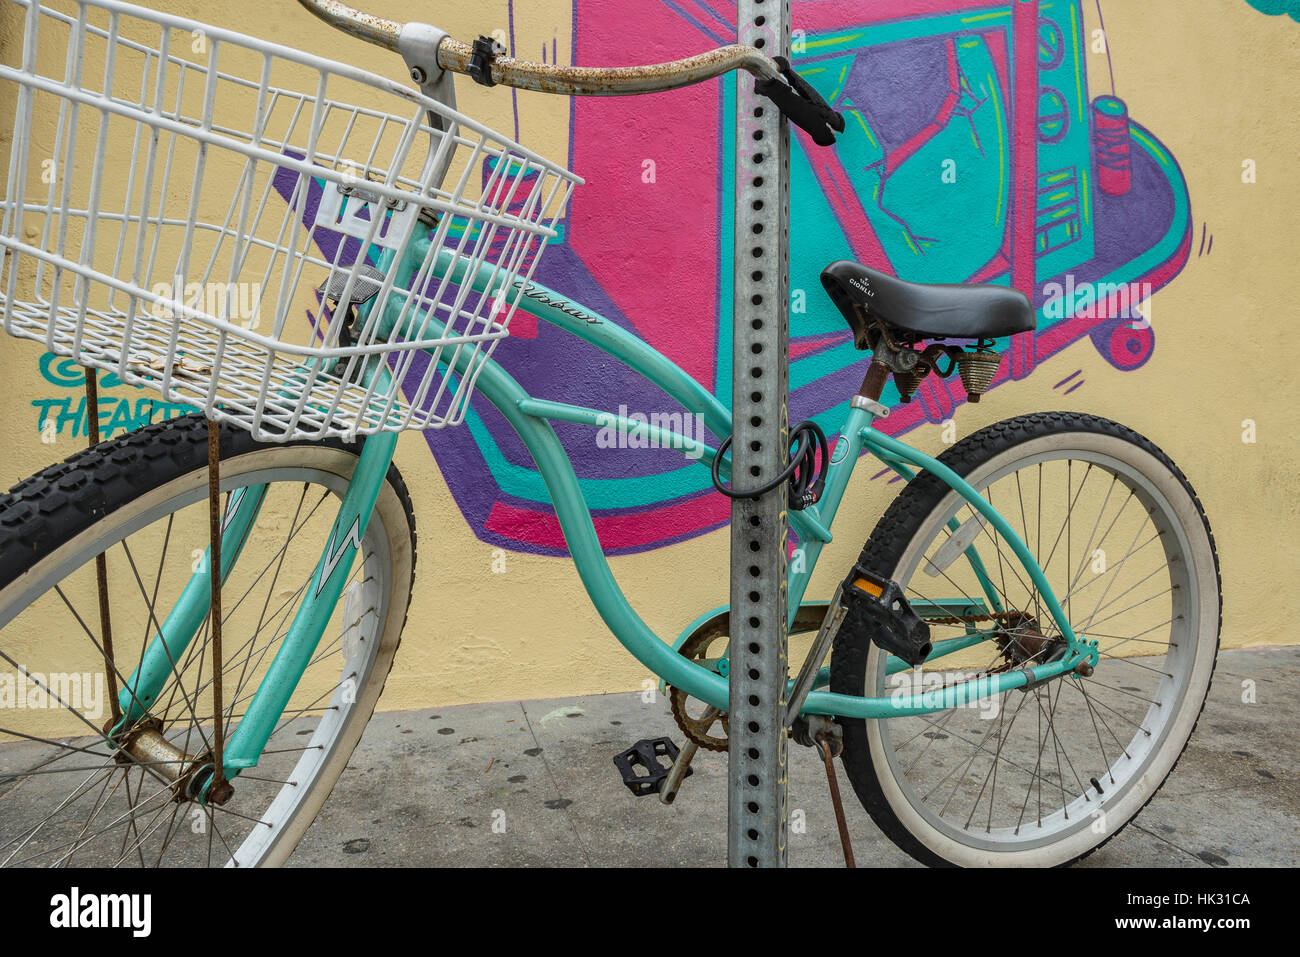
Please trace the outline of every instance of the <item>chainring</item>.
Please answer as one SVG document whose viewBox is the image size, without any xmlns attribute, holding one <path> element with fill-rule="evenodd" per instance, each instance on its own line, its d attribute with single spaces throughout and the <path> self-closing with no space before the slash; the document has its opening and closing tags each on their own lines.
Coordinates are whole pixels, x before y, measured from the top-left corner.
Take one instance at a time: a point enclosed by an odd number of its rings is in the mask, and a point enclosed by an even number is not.
<svg viewBox="0 0 1300 957">
<path fill-rule="evenodd" d="M 726 752 L 729 746 L 729 716 L 724 712 L 709 718 L 697 718 L 688 711 L 687 702 L 694 700 L 698 704 L 703 704 L 683 691 L 670 685 L 668 689 L 671 709 L 674 719 L 685 735 L 700 748 L 717 752 Z M 713 626 L 692 636 L 677 650 L 693 662 L 707 658 L 709 648 L 716 640 L 728 638 L 726 626 Z M 724 734 L 719 736 L 708 733 L 720 720 Z"/>
<path fill-rule="evenodd" d="M 979 677 L 988 677 L 1020 667 L 1037 656 L 1038 645 L 1023 649 L 1010 647 L 1013 643 L 1006 636 L 1035 621 L 1021 612 L 1005 611 L 984 614 L 943 617 L 927 619 L 930 624 L 959 624 L 996 623 L 1001 633 L 997 642 L 1005 662 L 982 671 Z M 689 713 L 687 703 L 695 699 L 682 690 L 669 685 L 668 690 L 671 709 L 674 719 L 685 735 L 700 748 L 717 752 L 726 752 L 729 746 L 729 715 L 724 712 L 710 718 L 696 717 Z M 687 639 L 677 651 L 694 662 L 708 657 L 709 648 L 715 641 L 729 637 L 725 618 Z M 708 732 L 720 720 L 724 735 L 718 736 Z M 1041 641 L 1046 641 L 1034 626 L 1030 632 Z"/>
</svg>

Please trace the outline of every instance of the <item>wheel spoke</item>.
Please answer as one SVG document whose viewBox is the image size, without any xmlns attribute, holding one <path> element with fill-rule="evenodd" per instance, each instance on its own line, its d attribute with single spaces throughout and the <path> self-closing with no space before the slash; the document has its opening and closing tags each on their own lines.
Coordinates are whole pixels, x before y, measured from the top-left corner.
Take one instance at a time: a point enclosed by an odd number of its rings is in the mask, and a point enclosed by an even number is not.
<svg viewBox="0 0 1300 957">
<path fill-rule="evenodd" d="M 953 491 L 914 483 L 902 493 L 927 500 L 910 508 L 920 519 L 873 535 L 877 554 L 894 555 L 897 568 L 882 562 L 914 604 L 950 606 L 961 600 L 983 609 L 971 596 L 985 589 L 1002 603 L 1004 615 L 979 614 L 931 625 L 933 642 L 980 630 L 988 640 L 957 650 L 943 663 L 932 662 L 922 674 L 940 688 L 981 675 L 1007 673 L 1058 660 L 1065 651 L 1061 625 L 1066 620 L 1079 639 L 1098 643 L 1096 671 L 1040 679 L 988 702 L 961 702 L 945 711 L 865 722 L 868 736 L 879 735 L 883 746 L 866 767 L 877 779 L 890 775 L 897 785 L 880 791 L 889 814 L 900 814 L 897 794 L 919 817 L 903 821 L 906 827 L 936 829 L 960 845 L 984 849 L 1042 849 L 1086 830 L 1098 801 L 1092 781 L 1105 791 L 1108 810 L 1116 792 L 1136 785 L 1152 749 L 1176 746 L 1161 736 L 1190 676 L 1198 642 L 1185 640 L 1188 599 L 1179 589 L 1197 585 L 1192 562 L 1174 559 L 1171 536 L 1188 513 L 1153 495 L 1159 484 L 1134 468 L 1132 456 L 1116 457 L 1092 442 L 1085 457 L 1071 454 L 1044 429 L 1044 440 L 1017 462 L 1004 454 L 982 480 L 961 472 L 986 502 L 1009 520 L 1053 587 L 1065 617 L 1059 622 L 1044 611 L 1043 596 L 998 528 L 985 520 L 971 536 L 986 573 L 984 580 L 960 555 L 940 570 L 934 556 L 955 534 L 947 527 L 977 520 L 979 513 Z M 882 669 L 894 659 L 877 648 L 867 654 L 868 669 Z M 866 687 L 884 688 L 883 670 Z"/>
<path fill-rule="evenodd" d="M 235 439 L 236 460 L 257 463 L 246 474 L 222 461 L 222 484 L 261 489 L 260 514 L 239 542 L 226 541 L 240 559 L 232 564 L 227 557 L 219 622 L 226 640 L 221 663 L 214 660 L 211 616 L 205 616 L 188 640 L 159 637 L 184 617 L 175 617 L 172 606 L 192 583 L 191 544 L 210 545 L 208 500 L 195 498 L 193 481 L 173 481 L 203 470 L 167 472 L 199 457 L 188 458 L 185 447 L 166 457 L 144 510 L 109 502 L 103 511 L 86 516 L 83 539 L 94 543 L 17 606 L 0 611 L 10 623 L 0 632 L 0 663 L 26 675 L 28 693 L 46 709 L 45 724 L 32 723 L 24 712 L 0 728 L 0 864 L 111 867 L 256 864 L 273 852 L 278 858 L 293 842 L 260 836 L 289 826 L 316 787 L 330 787 L 347 757 L 337 744 L 362 719 L 353 699 L 337 697 L 343 682 L 355 683 L 359 701 L 392 661 L 388 612 L 395 597 L 405 609 L 405 595 L 390 585 L 395 544 L 409 550 L 391 521 L 371 521 L 342 588 L 361 597 L 355 615 L 350 604 L 342 625 L 361 628 L 361 653 L 345 660 L 342 628 L 331 626 L 316 644 L 256 766 L 232 779 L 234 794 L 224 803 L 202 805 L 190 797 L 195 774 L 210 774 L 218 725 L 229 735 L 243 719 L 301 607 L 334 517 L 327 503 L 340 501 L 355 470 L 355 453 L 331 449 L 316 461 L 338 462 L 337 472 L 300 464 L 302 448 L 292 446 L 261 447 L 257 458 L 237 459 L 248 438 Z M 117 655 L 101 636 L 93 611 L 80 607 L 95 588 L 95 565 L 103 565 L 114 588 L 111 625 L 118 639 Z M 117 727 L 103 701 L 105 674 L 120 693 L 111 693 L 112 703 L 139 716 L 110 740 L 104 729 Z M 57 629 L 67 636 L 43 651 L 49 661 L 31 660 L 30 637 Z M 144 708 L 142 663 L 153 653 L 163 674 Z M 85 666 L 62 664 L 94 656 L 95 697 L 73 682 Z M 217 511 L 222 527 L 233 511 L 230 488 Z M 219 712 L 211 706 L 219 682 L 222 692 Z M 376 507 L 392 511 L 393 492 Z M 310 739 L 292 736 L 311 728 Z"/>
</svg>

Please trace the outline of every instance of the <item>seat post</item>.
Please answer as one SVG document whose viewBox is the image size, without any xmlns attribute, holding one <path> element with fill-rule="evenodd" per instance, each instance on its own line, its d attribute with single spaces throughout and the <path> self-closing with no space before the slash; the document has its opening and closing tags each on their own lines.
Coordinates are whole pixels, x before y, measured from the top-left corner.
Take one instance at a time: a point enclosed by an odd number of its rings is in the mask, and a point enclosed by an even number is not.
<svg viewBox="0 0 1300 957">
<path fill-rule="evenodd" d="M 879 402 L 885 386 L 889 379 L 890 369 L 884 363 L 873 357 L 870 363 L 857 395 L 873 402 Z"/>
</svg>

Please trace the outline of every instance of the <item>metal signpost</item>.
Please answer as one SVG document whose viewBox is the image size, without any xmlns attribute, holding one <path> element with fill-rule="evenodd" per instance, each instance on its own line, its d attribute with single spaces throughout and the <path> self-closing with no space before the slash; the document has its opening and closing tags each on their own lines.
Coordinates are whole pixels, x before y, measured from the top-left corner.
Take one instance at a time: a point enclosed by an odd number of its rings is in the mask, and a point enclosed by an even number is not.
<svg viewBox="0 0 1300 957">
<path fill-rule="evenodd" d="M 787 692 L 787 491 L 784 483 L 757 499 L 732 499 L 731 532 L 728 859 L 732 867 L 781 867 L 787 862 L 787 749 L 784 722 Z M 787 404 L 789 152 L 788 123 L 771 101 L 755 92 L 753 76 L 742 71 L 737 74 L 735 198 L 732 485 L 738 490 L 759 487 L 776 477 L 788 462 L 789 428 Z M 755 46 L 772 56 L 787 52 L 790 40 L 790 0 L 742 0 L 738 5 L 738 42 Z"/>
</svg>

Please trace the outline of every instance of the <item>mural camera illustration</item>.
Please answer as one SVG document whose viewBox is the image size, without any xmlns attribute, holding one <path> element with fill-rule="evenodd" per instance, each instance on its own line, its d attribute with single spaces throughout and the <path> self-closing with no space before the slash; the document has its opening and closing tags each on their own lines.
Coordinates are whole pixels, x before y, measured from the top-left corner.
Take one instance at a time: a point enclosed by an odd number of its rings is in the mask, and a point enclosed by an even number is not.
<svg viewBox="0 0 1300 957">
<path fill-rule="evenodd" d="M 1110 66 L 1110 39 L 1085 30 L 1083 0 L 985 3 L 977 0 L 795 0 L 792 64 L 847 120 L 836 150 L 820 150 L 792 132 L 790 421 L 812 418 L 829 428 L 829 413 L 860 384 L 863 354 L 817 278 L 827 264 L 844 258 L 916 282 L 981 282 L 1014 286 L 1032 297 L 1038 330 L 995 344 L 1003 358 L 990 387 L 1028 378 L 1044 359 L 1066 349 L 1091 349 L 1126 373 L 1142 368 L 1157 345 L 1148 310 L 1151 295 L 1180 274 L 1195 240 L 1187 187 L 1175 156 L 1128 109 L 1111 67 L 1104 90 L 1089 87 L 1088 57 Z M 552 289 L 632 330 L 720 396 L 730 396 L 734 74 L 723 81 L 663 95 L 667 110 L 644 98 L 586 97 L 572 100 L 568 165 L 587 177 L 534 278 L 539 296 Z M 729 501 L 713 492 L 707 473 L 671 449 L 639 448 L 634 440 L 597 444 L 586 426 L 554 424 L 574 461 L 606 552 L 623 554 L 653 549 L 721 527 L 729 521 Z M 544 485 L 519 437 L 491 405 L 475 399 L 464 428 L 426 433 L 425 440 L 464 518 L 482 541 L 517 551 L 561 555 L 566 549 Z M 693 434 L 690 417 L 654 388 L 589 345 L 520 313 L 494 356 L 533 394 L 600 409 L 615 389 L 628 409 L 672 416 L 671 428 Z M 615 0 L 573 0 L 574 62 L 632 62 L 650 52 L 679 55 L 734 41 L 735 7 L 724 0 L 655 0 L 639 4 L 636 42 L 629 40 Z M 967 396 L 958 377 L 928 376 L 911 396 L 900 397 L 891 383 L 883 399 L 895 408 L 881 428 L 894 434 L 949 419 Z M 182 410 L 126 407 L 118 410 L 123 429 Z M 1299 0 L 1247 0 L 1261 12 L 1300 19 Z M 48 421 L 75 418 L 66 398 L 41 400 Z M 49 383 L 72 388 L 59 374 L 70 371 L 52 364 L 43 370 Z M 302 210 L 310 222 L 322 195 L 319 186 Z M 357 242 L 340 231 L 333 242 Z"/>
<path fill-rule="evenodd" d="M 1010 4 L 949 0 L 873 3 L 796 1 L 793 65 L 847 120 L 836 150 L 819 150 L 792 133 L 790 415 L 829 425 L 827 413 L 858 387 L 863 356 L 816 277 L 834 259 L 853 259 L 909 281 L 1007 283 L 1031 295 L 1038 313 L 1038 330 L 997 345 L 1004 358 L 991 387 L 1030 376 L 1043 359 L 1067 348 L 1093 348 L 1120 370 L 1137 370 L 1150 358 L 1156 339 L 1141 305 L 1183 269 L 1193 238 L 1187 188 L 1175 157 L 1128 110 L 1119 89 L 1090 90 L 1086 65 L 1091 37 L 1085 33 L 1081 0 Z M 733 155 L 733 81 L 673 94 L 672 110 L 659 112 L 634 99 L 582 98 L 573 102 L 570 163 L 587 174 L 588 186 L 576 193 L 561 243 L 545 257 L 536 279 L 634 330 L 719 395 L 730 395 Z M 711 491 L 707 475 L 670 449 L 593 449 L 590 430 L 556 424 L 578 467 L 605 548 L 614 553 L 647 550 L 722 526 L 729 519 L 729 502 Z M 563 538 L 522 444 L 494 409 L 476 404 L 465 429 L 430 436 L 429 444 L 465 517 L 481 538 L 502 548 L 562 554 Z M 496 356 L 534 393 L 598 408 L 605 390 L 616 387 L 632 409 L 671 409 L 670 401 L 628 372 L 613 369 L 594 348 L 575 365 L 557 352 L 575 348 L 570 337 L 519 318 Z M 730 42 L 736 12 L 730 4 L 657 2 L 641 5 L 637 50 L 621 39 L 616 0 L 575 0 L 574 43 L 577 63 L 655 49 L 682 51 Z M 930 376 L 904 405 L 891 384 L 884 400 L 896 407 L 882 427 L 895 434 L 948 418 L 966 397 L 960 381 Z M 658 175 L 675 177 L 671 188 L 646 188 L 640 175 L 650 141 L 689 145 L 689 162 L 658 155 Z M 579 380 L 552 371 L 589 367 L 609 373 Z M 634 509 L 601 509 L 601 503 L 640 499 Z M 631 254 L 620 238 L 639 236 Z"/>
</svg>

